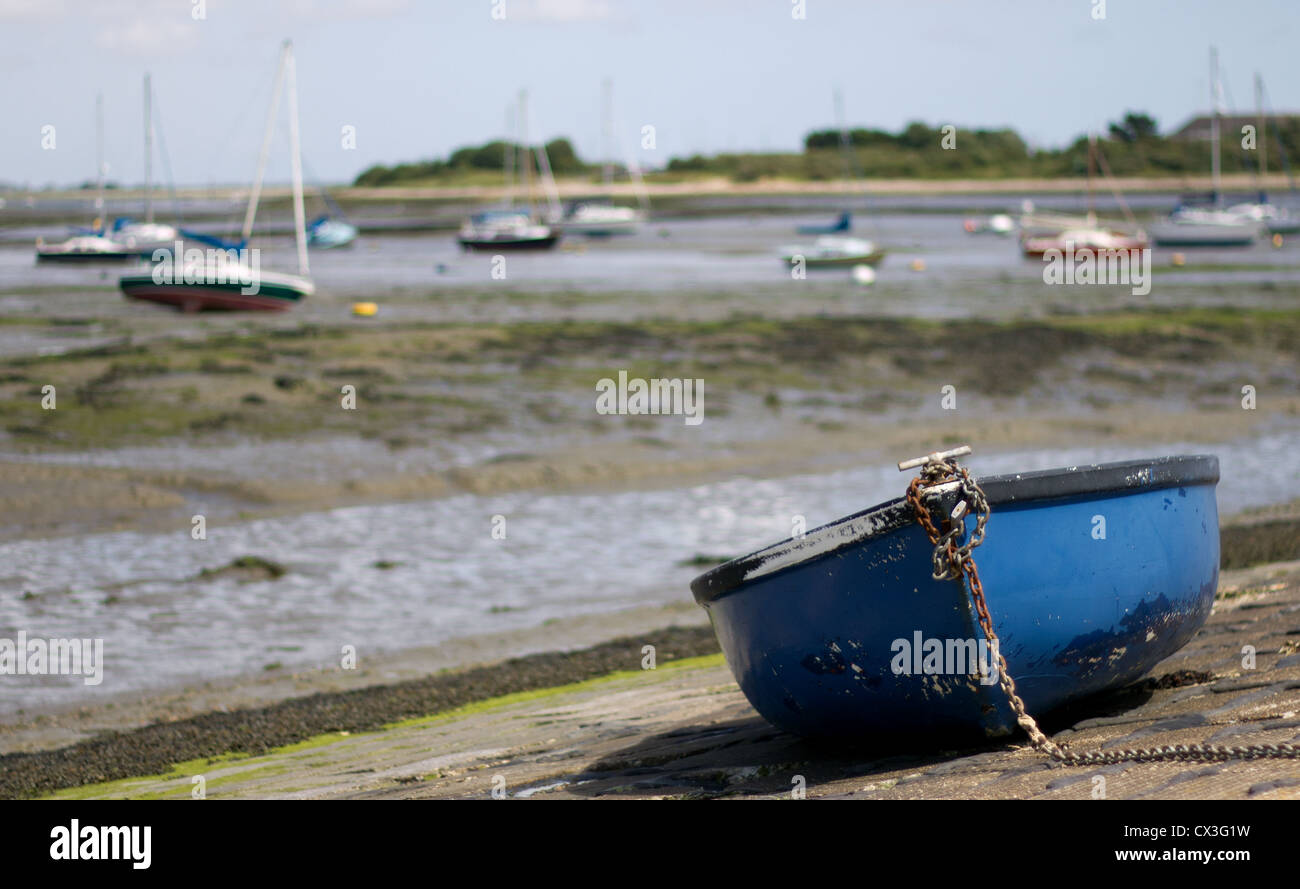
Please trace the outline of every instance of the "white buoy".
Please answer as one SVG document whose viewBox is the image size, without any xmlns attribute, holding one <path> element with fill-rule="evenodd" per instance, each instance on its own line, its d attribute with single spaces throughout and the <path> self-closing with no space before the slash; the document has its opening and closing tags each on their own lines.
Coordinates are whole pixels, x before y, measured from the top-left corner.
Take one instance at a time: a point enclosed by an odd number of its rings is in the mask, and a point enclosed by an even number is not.
<svg viewBox="0 0 1300 889">
<path fill-rule="evenodd" d="M 851 270 L 851 275 L 854 281 L 864 286 L 868 286 L 874 283 L 876 279 L 876 274 L 873 268 L 867 265 L 854 265 Z"/>
</svg>

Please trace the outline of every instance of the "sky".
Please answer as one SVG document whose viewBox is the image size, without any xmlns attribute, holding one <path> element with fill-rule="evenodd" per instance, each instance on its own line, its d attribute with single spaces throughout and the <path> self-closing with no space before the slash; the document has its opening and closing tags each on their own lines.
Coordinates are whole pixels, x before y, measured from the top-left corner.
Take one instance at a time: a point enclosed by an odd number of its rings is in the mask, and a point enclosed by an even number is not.
<svg viewBox="0 0 1300 889">
<path fill-rule="evenodd" d="M 571 138 L 583 158 L 596 159 L 602 146 L 601 80 L 612 79 L 617 139 L 646 167 L 660 166 L 673 156 L 724 151 L 798 151 L 807 131 L 834 125 L 833 92 L 840 89 L 849 125 L 896 130 L 913 120 L 964 127 L 1013 127 L 1035 146 L 1058 147 L 1132 109 L 1148 112 L 1168 131 L 1209 107 L 1209 46 L 1219 50 L 1226 96 L 1237 111 L 1253 111 L 1253 75 L 1262 74 L 1274 111 L 1300 111 L 1300 2 L 1293 0 L 582 0 L 0 0 L 0 183 L 35 186 L 75 184 L 95 177 L 95 95 L 104 96 L 108 178 L 128 186 L 143 181 L 142 77 L 152 73 L 160 133 L 172 175 L 157 160 L 154 181 L 182 185 L 245 184 L 253 178 L 281 40 L 294 40 L 305 161 L 311 182 L 346 183 L 369 165 L 443 157 L 453 148 L 506 135 L 508 109 L 527 88 L 532 136 Z M 268 177 L 282 183 L 290 176 L 283 105 Z M 640 147 L 645 126 L 654 127 L 654 150 Z M 355 147 L 344 145 L 346 127 L 354 128 Z M 54 126 L 54 148 L 43 136 Z"/>
</svg>

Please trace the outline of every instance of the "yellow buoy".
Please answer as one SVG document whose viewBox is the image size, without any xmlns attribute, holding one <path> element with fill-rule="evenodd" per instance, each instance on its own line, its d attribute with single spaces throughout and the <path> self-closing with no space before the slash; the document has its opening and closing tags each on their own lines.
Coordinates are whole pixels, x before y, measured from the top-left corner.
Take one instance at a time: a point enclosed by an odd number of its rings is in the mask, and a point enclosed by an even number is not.
<svg viewBox="0 0 1300 889">
<path fill-rule="evenodd" d="M 377 304 L 373 302 L 357 302 L 352 305 L 352 311 L 353 315 L 363 317 L 371 317 L 377 314 L 378 308 Z"/>
<path fill-rule="evenodd" d="M 926 267 L 924 260 L 918 258 L 913 260 L 911 263 L 911 270 L 918 272 L 924 271 Z"/>
<path fill-rule="evenodd" d="M 1284 240 L 1282 234 L 1278 233 L 1274 233 L 1272 237 L 1272 243 L 1275 248 L 1281 248 Z"/>
<path fill-rule="evenodd" d="M 1185 264 L 1186 258 L 1184 254 L 1179 252 L 1172 254 L 1171 261 L 1174 266 L 1182 266 Z"/>
</svg>

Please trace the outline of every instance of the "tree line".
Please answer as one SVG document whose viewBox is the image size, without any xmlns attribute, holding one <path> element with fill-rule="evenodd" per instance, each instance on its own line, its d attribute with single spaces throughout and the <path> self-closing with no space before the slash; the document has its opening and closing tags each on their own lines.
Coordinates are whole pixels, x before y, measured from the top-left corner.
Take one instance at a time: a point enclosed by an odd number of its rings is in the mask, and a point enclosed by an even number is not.
<svg viewBox="0 0 1300 889">
<path fill-rule="evenodd" d="M 881 178 L 1052 178 L 1088 175 L 1088 139 L 1085 134 L 1063 148 L 1032 148 L 1014 129 L 971 129 L 912 122 L 896 133 L 866 128 L 816 130 L 806 135 L 801 153 L 725 153 L 672 158 L 658 177 L 723 176 L 739 182 L 770 178 L 829 180 L 848 177 Z M 1116 176 L 1158 176 L 1203 175 L 1210 170 L 1211 148 L 1208 141 L 1179 139 L 1160 133 L 1156 120 L 1147 113 L 1129 111 L 1099 135 L 1098 146 L 1110 172 Z M 447 159 L 369 168 L 356 178 L 357 186 L 379 186 L 422 180 L 452 180 L 470 171 L 503 171 L 508 143 L 499 140 L 454 151 Z M 1255 144 L 1266 147 L 1271 171 L 1287 170 L 1300 155 L 1300 118 L 1290 116 L 1268 124 L 1267 133 L 1254 133 Z M 1237 130 L 1224 127 L 1221 156 L 1224 173 L 1256 172 L 1260 152 L 1242 146 L 1247 137 Z M 600 165 L 584 163 L 567 138 L 550 141 L 544 146 L 556 176 L 594 176 Z M 848 151 L 841 145 L 847 134 Z"/>
</svg>

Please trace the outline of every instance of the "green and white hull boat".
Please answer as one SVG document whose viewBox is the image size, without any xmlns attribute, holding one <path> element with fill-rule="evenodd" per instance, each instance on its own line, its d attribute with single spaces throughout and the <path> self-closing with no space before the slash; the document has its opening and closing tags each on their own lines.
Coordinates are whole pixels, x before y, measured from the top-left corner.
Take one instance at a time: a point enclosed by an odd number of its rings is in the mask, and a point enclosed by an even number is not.
<svg viewBox="0 0 1300 889">
<path fill-rule="evenodd" d="M 283 311 L 315 292 L 309 276 L 296 85 L 296 68 L 290 41 L 285 41 L 282 48 L 257 170 L 239 243 L 205 251 L 199 259 L 178 240 L 169 252 L 149 270 L 120 277 L 119 287 L 128 298 L 168 305 L 189 313 L 204 310 L 249 311 Z M 299 274 L 261 271 L 258 252 L 245 250 L 252 233 L 281 92 L 286 81 L 293 181 L 293 205 Z"/>
<path fill-rule="evenodd" d="M 148 271 L 120 277 L 119 287 L 127 297 L 171 306 L 186 312 L 209 310 L 242 311 L 281 311 L 290 308 L 315 291 L 310 279 L 294 275 L 270 272 L 255 272 L 245 266 L 231 266 L 218 269 L 205 269 L 202 274 L 178 276 L 180 280 L 168 280 L 171 276 L 157 275 Z"/>
</svg>

